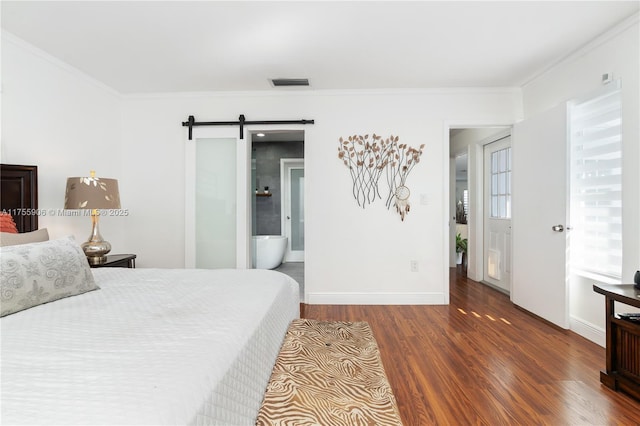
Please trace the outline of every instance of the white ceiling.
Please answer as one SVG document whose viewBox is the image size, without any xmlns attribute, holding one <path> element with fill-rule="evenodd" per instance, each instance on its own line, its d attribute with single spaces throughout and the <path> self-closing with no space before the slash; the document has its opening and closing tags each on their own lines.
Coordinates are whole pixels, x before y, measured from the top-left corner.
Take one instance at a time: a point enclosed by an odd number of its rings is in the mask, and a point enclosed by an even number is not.
<svg viewBox="0 0 640 426">
<path fill-rule="evenodd" d="M 43 1 L 1 1 L 2 28 L 82 71 L 123 94 L 135 93 L 240 90 L 309 90 L 297 88 L 272 88 L 270 78 L 309 78 L 312 89 L 382 89 L 454 87 L 507 87 L 520 86 L 583 45 L 639 10 L 640 1 L 544 1 L 538 2 L 504 1 L 493 2 L 375 1 L 332 2 L 289 1 L 285 2 L 153 1 Z"/>
</svg>

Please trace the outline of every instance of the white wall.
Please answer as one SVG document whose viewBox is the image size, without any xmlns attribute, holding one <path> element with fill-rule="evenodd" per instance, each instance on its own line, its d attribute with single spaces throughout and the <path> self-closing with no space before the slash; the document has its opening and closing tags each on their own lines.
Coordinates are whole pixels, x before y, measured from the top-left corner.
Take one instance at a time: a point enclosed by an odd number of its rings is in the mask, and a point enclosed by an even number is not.
<svg viewBox="0 0 640 426">
<path fill-rule="evenodd" d="M 447 209 L 449 190 L 448 132 L 450 127 L 507 125 L 521 119 L 520 90 L 480 90 L 466 89 L 382 92 L 297 92 L 241 93 L 132 97 L 123 98 L 71 68 L 3 33 L 2 48 L 2 162 L 36 164 L 40 167 L 40 206 L 44 209 L 62 209 L 66 176 L 85 174 L 91 169 L 120 180 L 123 207 L 131 212 L 127 218 L 106 218 L 101 221 L 103 234 L 114 244 L 114 252 L 137 252 L 139 267 L 184 267 L 184 206 L 186 129 L 179 125 L 191 114 L 202 120 L 235 120 L 242 112 L 249 119 L 283 119 L 314 118 L 317 124 L 306 127 L 307 252 L 306 256 L 308 301 L 318 303 L 438 303 L 447 302 Z M 638 73 L 638 16 L 630 27 L 563 62 L 523 88 L 525 114 L 532 115 L 598 87 L 601 74 L 608 71 L 623 80 L 625 172 L 625 280 L 629 282 L 640 263 L 639 184 Z M 414 146 L 427 143 L 422 161 L 409 178 L 412 209 L 404 222 L 380 202 L 361 210 L 350 193 L 351 181 L 347 170 L 337 158 L 337 141 L 340 136 L 372 132 L 399 135 L 402 141 Z M 586 285 L 571 312 L 579 322 L 597 327 L 604 325 L 603 302 Z M 89 224 L 74 218 L 42 216 L 41 227 L 49 227 L 53 238 L 71 233 L 81 240 L 89 233 Z M 410 273 L 409 260 L 418 260 L 419 272 Z"/>
<path fill-rule="evenodd" d="M 308 92 L 246 93 L 129 97 L 123 102 L 123 174 L 129 185 L 121 190 L 130 202 L 131 215 L 126 219 L 128 251 L 139 253 L 138 266 L 184 267 L 184 158 L 187 130 L 179 124 L 192 114 L 200 121 L 236 120 L 239 114 L 245 114 L 247 120 L 314 119 L 316 124 L 305 127 L 306 277 L 305 285 L 310 303 L 444 303 L 448 298 L 448 259 L 444 255 L 448 206 L 448 122 L 513 123 L 520 90 L 503 89 L 485 90 L 470 89 L 396 92 Z M 398 135 L 401 141 L 416 147 L 426 144 L 422 160 L 408 178 L 412 209 L 403 222 L 395 211 L 385 209 L 383 200 L 361 209 L 351 194 L 351 180 L 348 170 L 337 157 L 338 137 L 373 132 L 385 136 Z M 418 260 L 419 272 L 410 272 L 411 259 Z M 153 185 L 157 192 L 145 189 L 145 185 Z M 237 128 L 230 128 L 233 135 L 237 134 Z"/>
<path fill-rule="evenodd" d="M 63 210 L 66 178 L 72 176 L 87 176 L 91 170 L 96 170 L 97 176 L 117 178 L 121 186 L 127 187 L 128 183 L 122 180 L 120 132 L 120 99 L 118 95 L 85 75 L 6 32 L 2 32 L 2 108 L 1 163 L 38 165 L 39 197 L 39 207 L 44 213 L 39 216 L 39 228 L 48 228 L 51 239 L 73 234 L 79 242 L 87 240 L 91 231 L 91 218 L 67 217 L 58 215 L 58 209 Z M 102 236 L 111 243 L 114 251 L 125 252 L 123 220 L 113 217 L 105 217 L 99 222 Z M 123 208 L 127 206 L 128 198 L 122 197 Z"/>
<path fill-rule="evenodd" d="M 589 94 L 601 86 L 601 78 L 603 73 L 612 73 L 615 79 L 621 79 L 622 87 L 622 109 L 623 113 L 622 128 L 623 150 L 623 218 L 624 227 L 623 256 L 623 282 L 632 283 L 634 272 L 640 268 L 640 170 L 640 129 L 639 86 L 640 70 L 639 46 L 640 35 L 638 21 L 638 13 L 622 24 L 593 42 L 554 68 L 523 87 L 523 98 L 525 117 L 533 116 L 563 102 Z M 570 300 L 571 329 L 603 345 L 605 320 L 604 307 L 604 298 L 592 291 L 593 280 L 583 279 L 572 283 L 570 290 Z M 620 310 L 630 310 L 627 306 Z"/>
<path fill-rule="evenodd" d="M 87 76 L 4 32 L 2 42 L 2 162 L 39 165 L 39 206 L 45 210 L 63 208 L 65 178 L 96 170 L 99 176 L 119 178 L 123 208 L 131 212 L 127 218 L 102 218 L 102 233 L 113 245 L 113 253 L 137 253 L 139 267 L 184 267 L 184 214 L 186 129 L 179 124 L 192 114 L 201 120 L 235 120 L 242 112 L 250 119 L 314 118 L 317 124 L 307 127 L 305 143 L 307 211 L 306 285 L 310 302 L 356 303 L 444 303 L 448 301 L 448 265 L 445 258 L 448 187 L 448 132 L 450 123 L 513 123 L 520 100 L 519 89 L 467 89 L 384 92 L 295 92 L 210 94 L 138 97 L 123 98 Z M 425 142 L 426 146 L 422 160 L 409 177 L 412 209 L 403 223 L 395 211 L 386 209 L 382 201 L 361 210 L 352 198 L 349 172 L 337 158 L 338 137 L 370 132 L 399 135 L 402 141 L 416 147 Z M 70 234 L 83 241 L 89 233 L 89 220 L 48 215 L 40 218 L 40 226 L 49 228 L 52 238 Z M 410 260 L 418 260 L 419 272 L 410 272 Z"/>
</svg>

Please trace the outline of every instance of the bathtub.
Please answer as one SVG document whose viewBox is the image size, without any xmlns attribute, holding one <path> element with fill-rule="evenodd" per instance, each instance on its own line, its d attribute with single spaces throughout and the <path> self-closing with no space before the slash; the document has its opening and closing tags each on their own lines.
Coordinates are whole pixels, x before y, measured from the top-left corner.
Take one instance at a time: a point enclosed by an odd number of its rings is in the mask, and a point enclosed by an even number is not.
<svg viewBox="0 0 640 426">
<path fill-rule="evenodd" d="M 262 235 L 258 236 L 253 236 L 252 245 L 253 268 L 260 269 L 273 269 L 279 266 L 282 262 L 286 253 L 287 243 L 287 237 L 274 235 Z"/>
</svg>

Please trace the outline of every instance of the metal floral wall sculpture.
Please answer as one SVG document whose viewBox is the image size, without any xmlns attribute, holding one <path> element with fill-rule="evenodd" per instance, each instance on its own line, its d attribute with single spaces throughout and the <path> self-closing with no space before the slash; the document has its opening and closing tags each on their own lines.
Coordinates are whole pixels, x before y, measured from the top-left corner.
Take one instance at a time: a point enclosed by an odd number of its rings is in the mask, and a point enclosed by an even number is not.
<svg viewBox="0 0 640 426">
<path fill-rule="evenodd" d="M 359 206 L 364 207 L 378 199 L 382 199 L 380 192 L 379 181 L 384 174 L 389 188 L 386 198 L 386 207 L 389 208 L 394 205 L 402 220 L 410 209 L 409 199 L 410 192 L 406 184 L 407 176 L 419 161 L 425 145 L 421 144 L 418 150 L 405 144 L 398 144 L 399 137 L 392 135 L 385 139 L 375 134 L 370 137 L 366 135 L 354 135 L 347 138 L 339 138 L 338 156 L 349 170 L 353 182 L 352 189 L 353 195 Z"/>
</svg>

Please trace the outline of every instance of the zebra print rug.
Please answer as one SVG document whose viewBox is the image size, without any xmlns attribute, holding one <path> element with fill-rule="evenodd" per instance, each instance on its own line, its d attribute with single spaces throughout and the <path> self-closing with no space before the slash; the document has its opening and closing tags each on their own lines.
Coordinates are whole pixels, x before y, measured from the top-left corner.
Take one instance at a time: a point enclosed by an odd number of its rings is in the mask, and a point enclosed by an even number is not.
<svg viewBox="0 0 640 426">
<path fill-rule="evenodd" d="M 285 425 L 289 426 L 308 425 L 336 426 L 341 425 L 402 425 L 395 399 L 383 368 L 378 347 L 368 323 L 364 322 L 333 322 L 298 319 L 292 322 L 288 330 L 268 384 L 264 400 L 257 418 L 256 425 Z"/>
</svg>

